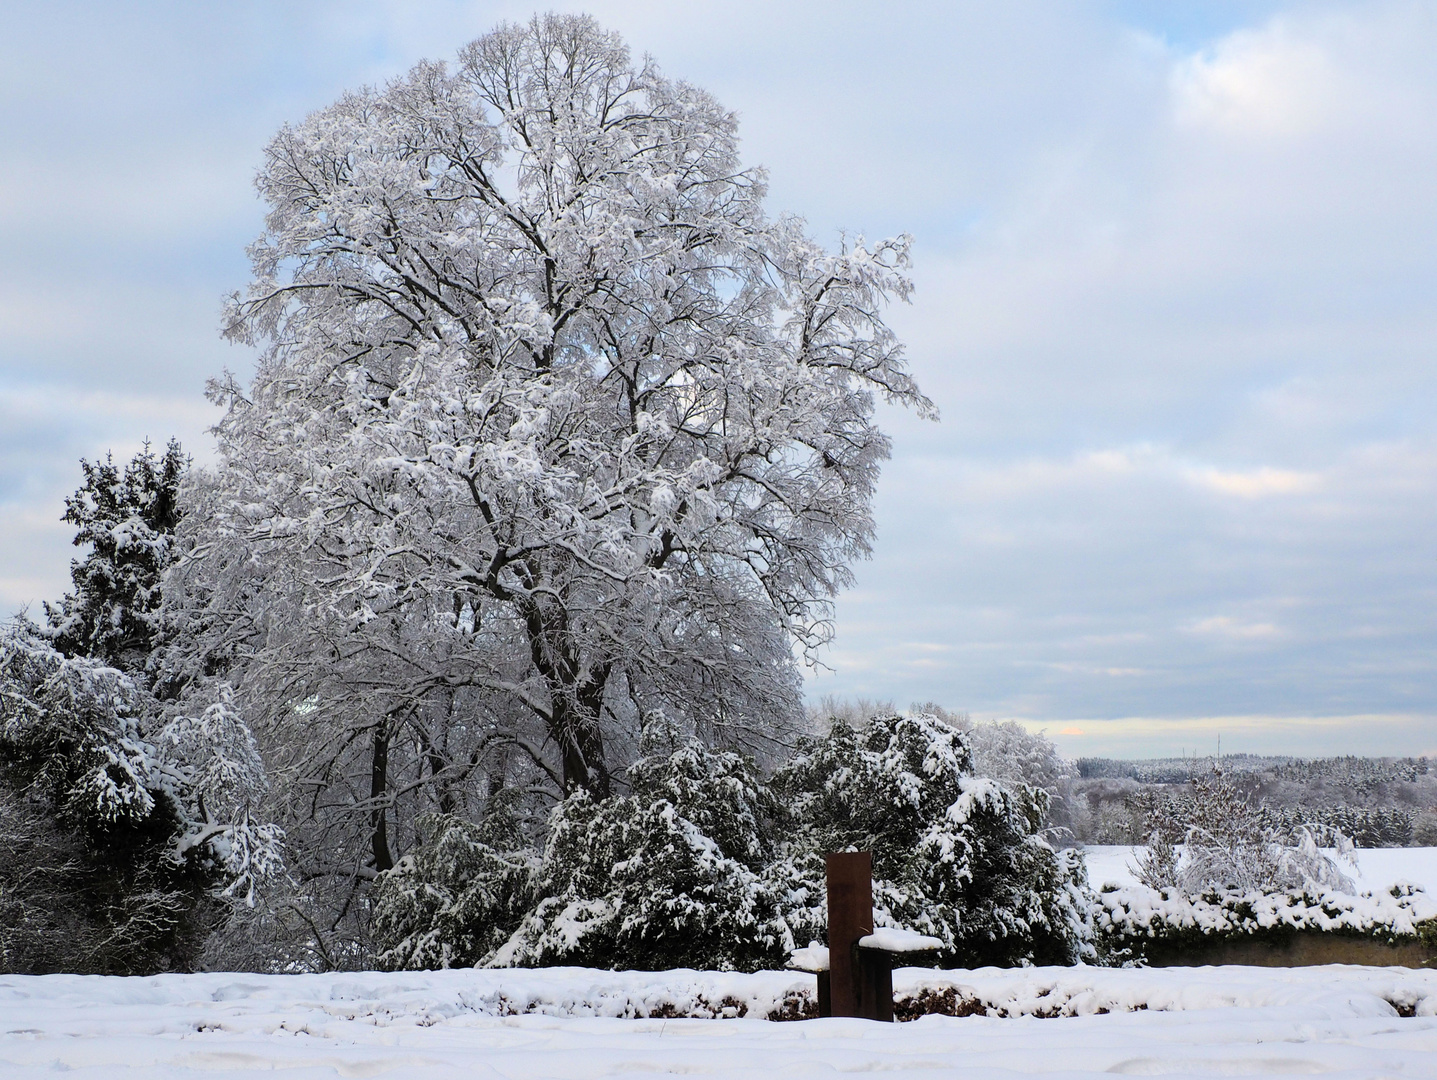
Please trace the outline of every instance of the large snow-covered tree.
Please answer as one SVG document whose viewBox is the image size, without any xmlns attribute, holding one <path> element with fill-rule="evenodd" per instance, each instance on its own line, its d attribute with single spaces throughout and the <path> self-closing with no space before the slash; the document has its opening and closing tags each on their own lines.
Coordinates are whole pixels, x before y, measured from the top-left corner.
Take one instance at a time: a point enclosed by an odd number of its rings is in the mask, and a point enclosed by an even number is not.
<svg viewBox="0 0 1437 1080">
<path fill-rule="evenodd" d="M 252 248 L 253 282 L 228 308 L 227 334 L 262 348 L 253 384 L 216 383 L 220 460 L 201 513 L 192 514 L 176 624 L 193 643 L 188 664 L 245 666 L 245 687 L 315 807 L 342 807 L 370 831 L 369 865 L 382 872 L 395 858 L 387 815 L 407 799 L 416 813 L 469 792 L 486 798 L 512 767 L 562 793 L 610 794 L 612 771 L 635 753 L 641 716 L 660 709 L 709 740 L 748 746 L 799 716 L 797 653 L 828 640 L 830 601 L 873 538 L 871 497 L 889 443 L 873 420 L 876 397 L 932 414 L 880 309 L 909 293 L 907 237 L 824 250 L 791 218 L 765 216 L 763 172 L 740 165 L 734 117 L 705 92 L 632 62 L 622 41 L 586 17 L 552 15 L 501 28 L 463 49 L 454 64 L 424 63 L 383 88 L 354 91 L 274 138 L 256 183 L 269 208 L 265 232 Z"/>
</svg>

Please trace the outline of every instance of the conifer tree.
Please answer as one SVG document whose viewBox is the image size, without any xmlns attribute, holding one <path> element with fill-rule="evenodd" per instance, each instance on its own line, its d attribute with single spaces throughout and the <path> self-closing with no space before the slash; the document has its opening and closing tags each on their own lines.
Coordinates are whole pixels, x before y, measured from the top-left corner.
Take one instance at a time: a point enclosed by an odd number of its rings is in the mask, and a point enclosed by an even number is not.
<svg viewBox="0 0 1437 1080">
<path fill-rule="evenodd" d="M 67 501 L 63 520 L 78 528 L 73 544 L 91 548 L 84 558 L 71 561 L 73 589 L 56 605 L 44 604 L 52 641 L 63 655 L 90 657 L 125 671 L 143 671 L 155 640 L 161 576 L 172 558 L 172 536 L 182 514 L 178 491 L 188 465 L 178 441 L 171 439 L 163 455 L 157 458 L 148 443 L 122 470 L 107 453 L 104 462 L 80 460 L 85 482 Z"/>
</svg>

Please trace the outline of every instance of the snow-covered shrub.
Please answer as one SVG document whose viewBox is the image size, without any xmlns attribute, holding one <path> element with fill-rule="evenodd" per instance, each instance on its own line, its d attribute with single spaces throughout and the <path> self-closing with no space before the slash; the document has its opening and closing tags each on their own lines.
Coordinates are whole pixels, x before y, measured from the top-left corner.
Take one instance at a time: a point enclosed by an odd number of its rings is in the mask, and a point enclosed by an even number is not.
<svg viewBox="0 0 1437 1080">
<path fill-rule="evenodd" d="M 875 920 L 901 926 L 943 939 L 946 960 L 963 964 L 1069 963 L 1091 953 L 1088 896 L 1080 853 L 1056 853 L 1041 835 L 1047 806 L 1047 793 L 1022 784 L 1008 785 L 973 775 L 970 749 L 962 732 L 927 714 L 873 718 L 862 732 L 839 722 L 824 737 L 807 740 L 792 761 L 776 773 L 772 787 L 790 839 L 769 874 L 784 903 L 785 916 L 796 938 L 821 937 L 826 927 L 823 852 L 856 849 L 873 851 Z"/>
<path fill-rule="evenodd" d="M 208 688 L 213 697 L 194 717 L 183 701 L 163 709 L 131 676 L 88 657 L 66 657 L 50 646 L 30 623 L 16 621 L 0 627 L 0 785 L 13 815 L 36 840 L 36 850 L 69 851 L 66 868 L 0 865 L 0 893 L 25 895 L 31 875 L 49 881 L 71 911 L 60 923 L 83 924 L 90 930 L 69 940 L 59 937 L 32 955 L 49 955 L 43 966 L 75 970 L 144 971 L 188 965 L 223 896 L 251 898 L 255 882 L 279 869 L 278 831 L 251 819 L 248 800 L 263 789 L 264 775 L 247 728 L 221 686 Z M 44 839 L 57 831 L 68 838 L 60 845 Z"/>
<path fill-rule="evenodd" d="M 692 967 L 747 970 L 781 965 L 792 943 L 761 873 L 771 849 L 763 834 L 765 792 L 750 760 L 736 753 L 713 750 L 696 740 L 679 740 L 661 720 L 646 727 L 644 754 L 626 773 L 631 793 L 600 801 L 578 789 L 553 811 L 544 852 L 536 867 L 524 851 L 497 848 L 482 828 L 446 820 L 428 843 L 383 877 L 376 929 L 384 963 L 392 967 L 429 967 L 473 963 L 507 966 L 583 965 L 614 968 Z M 531 906 L 516 919 L 524 898 Z"/>
<path fill-rule="evenodd" d="M 534 877 L 539 862 L 533 853 L 513 844 L 515 839 L 504 827 L 509 819 L 502 806 L 493 806 L 485 821 L 477 825 L 452 815 L 439 815 L 424 822 L 428 839 L 383 876 L 375 896 L 375 937 L 383 947 L 377 958 L 378 966 L 386 970 L 427 969 L 473 966 L 483 963 L 505 943 L 532 906 Z"/>
</svg>

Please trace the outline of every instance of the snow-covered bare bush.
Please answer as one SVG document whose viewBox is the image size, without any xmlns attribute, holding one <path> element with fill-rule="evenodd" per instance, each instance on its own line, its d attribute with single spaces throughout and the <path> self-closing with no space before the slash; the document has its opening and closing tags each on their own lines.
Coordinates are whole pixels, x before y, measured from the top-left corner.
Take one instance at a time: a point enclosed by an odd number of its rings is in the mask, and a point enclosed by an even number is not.
<svg viewBox="0 0 1437 1080">
<path fill-rule="evenodd" d="M 0 627 L 0 774 L 13 815 L 34 838 L 35 850 L 63 854 L 65 866 L 0 866 L 0 893 L 26 895 L 34 881 L 59 894 L 70 888 L 69 913 L 55 925 L 75 936 L 51 941 L 51 966 L 70 970 L 141 971 L 188 966 L 225 900 L 252 900 L 255 884 L 279 870 L 281 833 L 249 814 L 250 800 L 261 794 L 266 780 L 252 738 L 224 685 L 209 685 L 210 702 L 193 696 L 162 706 L 128 675 L 89 657 L 66 657 L 49 645 L 37 628 L 19 620 Z M 83 935 L 62 927 L 83 924 Z M 55 843 L 56 827 L 67 840 Z"/>
<path fill-rule="evenodd" d="M 1195 775 L 1180 796 L 1145 791 L 1134 800 L 1143 813 L 1147 845 L 1138 861 L 1138 879 L 1153 889 L 1176 888 L 1193 896 L 1213 889 L 1241 893 L 1272 893 L 1294 889 L 1353 891 L 1352 882 L 1319 844 L 1335 847 L 1340 854 L 1352 849 L 1351 841 L 1340 832 L 1311 823 L 1285 827 L 1216 764 L 1209 772 Z"/>
<path fill-rule="evenodd" d="M 1055 851 L 1042 836 L 1048 794 L 1022 783 L 1008 784 L 974 775 L 967 736 L 932 715 L 874 717 L 861 732 L 839 722 L 823 737 L 804 741 L 794 759 L 778 771 L 773 780 L 775 803 L 782 809 L 783 832 L 793 837 L 769 872 L 782 899 L 786 919 L 797 939 L 821 938 L 825 929 L 823 852 L 863 848 L 874 853 L 875 919 L 942 938 L 947 961 L 964 964 L 1069 963 L 1091 953 L 1089 903 L 1081 854 Z"/>
</svg>

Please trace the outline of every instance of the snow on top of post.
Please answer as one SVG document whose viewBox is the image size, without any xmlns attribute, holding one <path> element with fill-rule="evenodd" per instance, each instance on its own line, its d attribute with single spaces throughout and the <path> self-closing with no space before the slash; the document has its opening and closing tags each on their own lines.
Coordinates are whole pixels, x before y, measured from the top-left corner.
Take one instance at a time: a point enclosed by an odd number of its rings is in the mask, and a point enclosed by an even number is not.
<svg viewBox="0 0 1437 1080">
<path fill-rule="evenodd" d="M 858 944 L 860 948 L 876 949 L 896 953 L 919 952 L 941 949 L 943 945 L 941 939 L 898 928 L 886 927 L 878 927 L 874 932 L 859 939 Z"/>
</svg>

